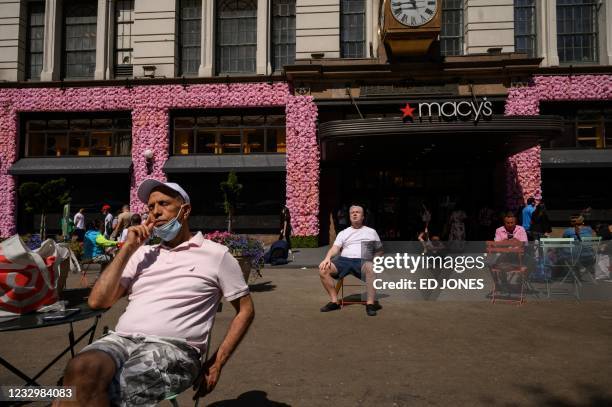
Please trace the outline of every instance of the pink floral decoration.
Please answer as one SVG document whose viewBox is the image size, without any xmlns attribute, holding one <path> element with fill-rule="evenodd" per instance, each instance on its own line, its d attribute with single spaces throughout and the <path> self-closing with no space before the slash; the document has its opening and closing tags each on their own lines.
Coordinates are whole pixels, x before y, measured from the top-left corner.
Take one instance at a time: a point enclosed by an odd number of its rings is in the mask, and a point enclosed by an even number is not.
<svg viewBox="0 0 612 407">
<path fill-rule="evenodd" d="M 589 100 L 612 100 L 612 75 L 579 75 L 575 76 L 535 76 L 532 84 L 527 87 L 509 89 L 505 110 L 505 115 L 539 115 L 540 101 Z M 539 200 L 542 194 L 541 185 L 541 150 L 539 145 L 509 157 L 506 162 L 507 176 L 507 183 L 506 198 L 508 207 L 513 210 L 525 203 L 526 199 L 532 196 Z"/>
<path fill-rule="evenodd" d="M 166 180 L 162 169 L 168 158 L 170 137 L 169 126 L 169 113 L 171 109 L 197 109 L 286 106 L 288 142 L 287 153 L 287 199 L 290 208 L 298 214 L 294 219 L 294 235 L 318 235 L 318 190 L 312 191 L 318 188 L 318 150 L 316 142 L 316 107 L 311 99 L 291 96 L 287 83 L 242 83 L 238 84 L 169 85 L 125 87 L 50 88 L 0 89 L 0 193 L 4 200 L 0 210 L 0 236 L 6 237 L 15 233 L 16 195 L 14 177 L 8 174 L 8 170 L 17 159 L 17 142 L 19 135 L 17 129 L 18 113 L 26 112 L 115 111 L 132 111 L 132 151 L 133 171 L 130 189 L 131 210 L 141 210 L 145 207 L 136 198 L 136 189 L 142 180 L 149 177 Z M 150 148 L 154 153 L 152 173 L 148 175 L 143 152 Z M 304 174 L 296 175 L 296 168 L 308 169 Z"/>
<path fill-rule="evenodd" d="M 317 108 L 310 96 L 289 96 L 286 105 L 287 146 L 286 159 L 287 206 L 291 214 L 294 236 L 317 236 L 319 232 L 318 216 L 319 212 L 319 168 L 320 154 L 316 136 L 316 122 L 318 113 Z"/>
</svg>

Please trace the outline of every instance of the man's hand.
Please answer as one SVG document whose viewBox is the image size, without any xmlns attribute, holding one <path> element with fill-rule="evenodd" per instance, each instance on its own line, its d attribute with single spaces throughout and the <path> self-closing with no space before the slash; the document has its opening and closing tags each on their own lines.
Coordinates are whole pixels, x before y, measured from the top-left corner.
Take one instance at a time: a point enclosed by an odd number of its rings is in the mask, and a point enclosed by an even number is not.
<svg viewBox="0 0 612 407">
<path fill-rule="evenodd" d="M 216 352 L 202 367 L 201 377 L 194 385 L 194 390 L 196 390 L 196 393 L 193 398 L 194 400 L 203 397 L 213 391 L 219 379 L 221 371 L 221 368 L 219 364 L 215 362 L 217 357 Z"/>
<path fill-rule="evenodd" d="M 144 224 L 140 225 L 134 226 L 129 227 L 127 237 L 124 245 L 132 248 L 135 250 L 144 244 L 151 235 L 154 226 L 154 222 L 151 216 L 149 216 Z"/>
<path fill-rule="evenodd" d="M 326 257 L 320 264 L 319 266 L 319 270 L 321 271 L 325 271 L 325 270 L 330 268 L 331 266 L 331 259 Z"/>
</svg>

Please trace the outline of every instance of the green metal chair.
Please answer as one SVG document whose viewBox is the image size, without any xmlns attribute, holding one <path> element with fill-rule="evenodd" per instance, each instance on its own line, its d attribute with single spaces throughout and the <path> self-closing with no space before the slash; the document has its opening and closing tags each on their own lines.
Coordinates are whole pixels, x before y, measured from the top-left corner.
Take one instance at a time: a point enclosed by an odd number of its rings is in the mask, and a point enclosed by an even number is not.
<svg viewBox="0 0 612 407">
<path fill-rule="evenodd" d="M 596 264 L 599 256 L 599 250 L 602 239 L 602 236 L 591 236 L 589 237 L 582 237 L 579 243 L 580 245 L 580 252 L 579 257 L 577 261 L 580 264 L 584 262 L 594 265 Z M 589 278 L 592 283 L 597 284 L 594 275 L 587 270 L 586 273 L 582 273 L 580 269 L 578 269 L 578 277 L 581 278 L 583 274 Z"/>
<path fill-rule="evenodd" d="M 572 238 L 543 238 L 539 240 L 542 248 L 542 257 L 541 262 L 544 267 L 559 268 L 563 268 L 567 270 L 558 285 L 565 284 L 569 278 L 574 286 L 574 295 L 579 301 L 580 297 L 580 289 L 581 283 L 576 272 L 576 266 L 580 253 L 580 245 Z M 551 278 L 546 278 L 546 288 L 548 299 L 553 295 L 570 295 L 570 291 L 561 291 L 553 292 L 552 287 L 553 283 Z"/>
</svg>

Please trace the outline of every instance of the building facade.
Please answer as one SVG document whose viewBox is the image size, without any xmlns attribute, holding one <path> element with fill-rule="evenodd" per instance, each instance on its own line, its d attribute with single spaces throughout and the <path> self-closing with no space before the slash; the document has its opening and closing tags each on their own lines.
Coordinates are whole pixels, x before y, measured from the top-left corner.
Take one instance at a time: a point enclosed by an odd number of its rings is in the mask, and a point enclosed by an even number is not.
<svg viewBox="0 0 612 407">
<path fill-rule="evenodd" d="M 432 206 L 440 220 L 458 206 L 477 208 L 485 204 L 516 209 L 528 196 L 544 197 L 555 220 L 562 222 L 569 213 L 591 206 L 594 220 L 611 220 L 612 196 L 600 186 L 612 163 L 612 107 L 612 0 L 497 0 L 442 0 L 428 2 L 440 20 L 438 32 L 426 52 L 409 56 L 395 55 L 384 34 L 387 2 L 378 0 L 170 0 L 0 1 L 0 30 L 0 190 L 8 202 L 0 211 L 0 236 L 31 228 L 31 219 L 17 199 L 19 184 L 64 176 L 72 187 L 73 204 L 95 214 L 100 203 L 129 203 L 134 210 L 142 210 L 133 193 L 141 180 L 150 176 L 184 183 L 194 196 L 194 228 L 223 229 L 224 219 L 219 184 L 230 170 L 235 170 L 244 186 L 236 227 L 243 232 L 277 233 L 279 208 L 286 203 L 292 214 L 294 235 L 326 242 L 331 222 L 343 205 L 358 201 L 367 205 L 371 223 L 385 239 L 412 239 L 421 205 Z M 416 31 L 407 25 L 400 40 L 409 44 Z M 568 196 L 563 180 L 576 183 Z M 418 117 L 408 117 L 406 107 L 417 109 Z"/>
</svg>

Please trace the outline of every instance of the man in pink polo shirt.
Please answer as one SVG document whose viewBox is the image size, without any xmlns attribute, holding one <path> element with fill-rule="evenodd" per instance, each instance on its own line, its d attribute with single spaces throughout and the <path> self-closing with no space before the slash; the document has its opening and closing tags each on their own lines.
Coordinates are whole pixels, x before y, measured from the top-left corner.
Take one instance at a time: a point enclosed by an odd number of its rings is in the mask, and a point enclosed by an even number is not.
<svg viewBox="0 0 612 407">
<path fill-rule="evenodd" d="M 528 241 L 528 237 L 525 229 L 521 226 L 516 224 L 516 217 L 511 211 L 505 214 L 503 221 L 504 221 L 504 225 L 496 229 L 494 240 L 496 241 L 509 240 L 515 239 L 522 242 L 527 243 Z"/>
<path fill-rule="evenodd" d="M 59 405 L 101 406 L 116 405 L 153 405 L 171 395 L 180 393 L 194 383 L 200 371 L 200 356 L 206 348 L 218 304 L 222 296 L 234 306 L 236 314 L 222 343 L 210 359 L 204 362 L 201 382 L 195 383 L 200 397 L 213 390 L 219 378 L 222 368 L 245 334 L 254 317 L 253 304 L 238 263 L 228 251 L 226 247 L 205 239 L 200 232 L 194 235 L 190 232 L 188 221 L 191 209 L 189 196 L 178 184 L 161 182 L 151 179 L 143 181 L 138 190 L 138 198 L 148 205 L 149 214 L 145 224 L 130 227 L 123 247 L 95 284 L 88 301 L 91 308 L 109 308 L 126 294 L 130 302 L 118 322 L 115 331 L 88 346 L 68 363 L 64 377 L 64 385 L 76 387 L 77 403 L 63 402 Z M 152 234 L 163 239 L 160 245 L 143 245 Z"/>
</svg>

